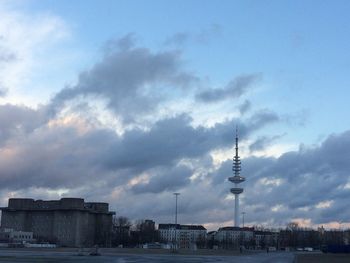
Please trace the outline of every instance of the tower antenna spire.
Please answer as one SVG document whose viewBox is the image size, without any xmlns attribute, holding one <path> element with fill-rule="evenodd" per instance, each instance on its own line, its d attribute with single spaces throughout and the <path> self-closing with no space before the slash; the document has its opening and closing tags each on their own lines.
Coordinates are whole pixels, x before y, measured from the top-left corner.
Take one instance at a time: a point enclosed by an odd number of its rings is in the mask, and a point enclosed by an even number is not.
<svg viewBox="0 0 350 263">
<path fill-rule="evenodd" d="M 239 161 L 238 150 L 238 129 L 236 124 L 236 130 L 235 145 L 235 151 L 236 155 L 235 156 L 235 160 L 237 160 L 238 159 Z"/>
<path fill-rule="evenodd" d="M 238 146 L 238 129 L 236 124 L 235 150 L 235 155 L 233 158 L 233 162 L 232 169 L 234 176 L 229 177 L 228 180 L 234 183 L 234 187 L 230 189 L 231 193 L 235 195 L 235 214 L 234 225 L 235 227 L 239 227 L 239 194 L 243 193 L 243 188 L 238 187 L 238 183 L 239 184 L 245 181 L 245 177 L 240 176 L 241 167 L 241 163 L 240 158 L 238 152 L 239 147 Z"/>
</svg>

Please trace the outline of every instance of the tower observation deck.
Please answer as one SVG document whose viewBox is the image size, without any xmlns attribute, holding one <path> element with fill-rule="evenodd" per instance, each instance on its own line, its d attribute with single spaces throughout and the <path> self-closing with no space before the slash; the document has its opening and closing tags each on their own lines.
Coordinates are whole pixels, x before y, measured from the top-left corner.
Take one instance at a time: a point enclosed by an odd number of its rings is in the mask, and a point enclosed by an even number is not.
<svg viewBox="0 0 350 263">
<path fill-rule="evenodd" d="M 235 155 L 233 158 L 233 162 L 232 169 L 234 176 L 229 177 L 228 180 L 233 183 L 234 183 L 234 187 L 230 189 L 231 193 L 235 195 L 235 206 L 234 221 L 234 225 L 235 227 L 239 227 L 239 194 L 243 193 L 243 188 L 238 187 L 239 184 L 245 181 L 245 177 L 240 176 L 241 168 L 241 163 L 240 158 L 238 154 L 238 133 L 236 128 L 235 148 Z"/>
</svg>

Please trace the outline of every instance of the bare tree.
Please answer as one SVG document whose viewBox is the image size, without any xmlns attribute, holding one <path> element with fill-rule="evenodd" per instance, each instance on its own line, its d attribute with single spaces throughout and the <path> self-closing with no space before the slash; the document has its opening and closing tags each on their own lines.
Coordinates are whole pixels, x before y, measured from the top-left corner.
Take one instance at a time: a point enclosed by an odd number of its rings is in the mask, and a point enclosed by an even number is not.
<svg viewBox="0 0 350 263">
<path fill-rule="evenodd" d="M 138 231 L 139 235 L 139 242 L 140 244 L 154 242 L 159 241 L 159 238 L 157 238 L 157 233 L 155 229 L 155 223 L 153 220 L 149 220 L 145 219 L 147 220 L 138 220 L 136 223 L 136 231 Z"/>
<path fill-rule="evenodd" d="M 118 216 L 120 217 L 113 217 L 113 222 L 112 220 L 113 226 L 113 245 L 117 246 L 119 245 L 128 246 L 130 237 L 130 232 L 131 222 L 128 218 L 123 216 Z"/>
</svg>

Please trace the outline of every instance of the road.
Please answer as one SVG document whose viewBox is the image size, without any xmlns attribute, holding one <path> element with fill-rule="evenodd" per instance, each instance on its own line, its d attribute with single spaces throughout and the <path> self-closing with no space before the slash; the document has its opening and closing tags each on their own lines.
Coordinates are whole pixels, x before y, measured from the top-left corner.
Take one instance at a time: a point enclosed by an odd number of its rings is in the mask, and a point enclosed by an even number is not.
<svg viewBox="0 0 350 263">
<path fill-rule="evenodd" d="M 108 254 L 100 256 L 79 256 L 75 253 L 71 252 L 29 251 L 7 250 L 0 250 L 0 262 L 46 262 L 50 263 L 87 262 L 87 263 L 92 262 L 100 263 L 104 262 L 109 263 L 174 263 L 178 262 L 191 263 L 210 263 L 214 262 L 227 263 L 272 263 L 270 262 L 279 263 L 293 263 L 295 254 L 287 252 L 259 253 L 249 255 L 227 256 L 208 256 L 186 255 L 162 254 L 163 255 L 139 254 L 135 255 L 127 254 Z"/>
</svg>

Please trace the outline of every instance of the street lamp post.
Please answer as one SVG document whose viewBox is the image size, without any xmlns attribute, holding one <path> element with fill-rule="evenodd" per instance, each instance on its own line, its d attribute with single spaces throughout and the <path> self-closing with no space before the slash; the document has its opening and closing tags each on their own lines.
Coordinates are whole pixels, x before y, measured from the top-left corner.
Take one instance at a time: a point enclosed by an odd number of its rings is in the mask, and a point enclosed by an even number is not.
<svg viewBox="0 0 350 263">
<path fill-rule="evenodd" d="M 174 193 L 175 197 L 175 203 L 176 201 L 175 210 L 175 250 L 177 250 L 177 212 L 178 196 L 181 194 L 179 193 Z"/>
<path fill-rule="evenodd" d="M 241 213 L 242 215 L 242 223 L 244 229 L 244 222 L 245 214 L 247 213 L 243 212 Z"/>
</svg>

